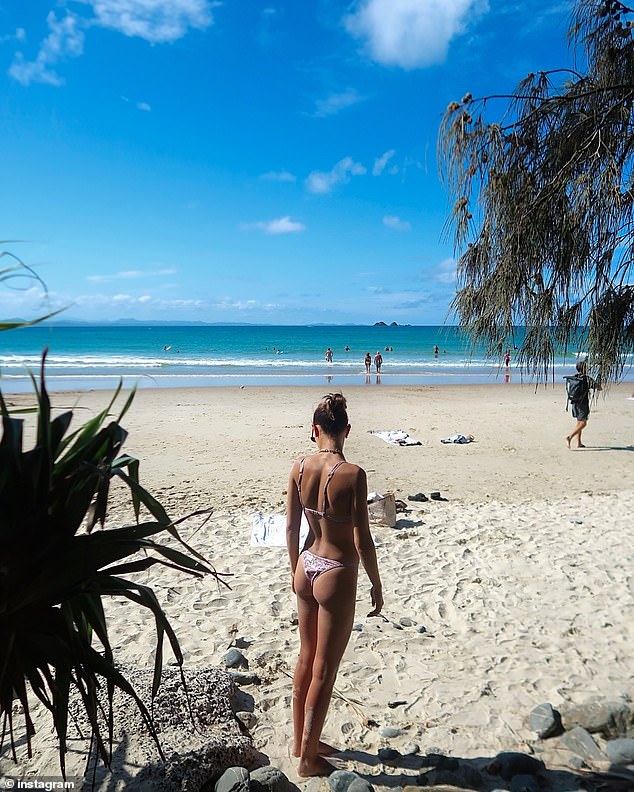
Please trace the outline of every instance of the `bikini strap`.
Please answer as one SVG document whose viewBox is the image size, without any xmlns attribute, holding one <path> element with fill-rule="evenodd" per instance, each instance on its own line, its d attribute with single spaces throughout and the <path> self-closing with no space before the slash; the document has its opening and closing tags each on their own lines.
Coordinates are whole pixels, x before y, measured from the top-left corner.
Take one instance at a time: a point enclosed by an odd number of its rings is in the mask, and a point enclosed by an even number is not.
<svg viewBox="0 0 634 792">
<path fill-rule="evenodd" d="M 323 498 L 323 507 L 324 505 L 323 513 L 326 514 L 328 505 L 327 487 L 333 476 L 335 472 L 341 465 L 345 463 L 345 460 L 341 460 L 334 465 L 330 470 L 328 474 L 324 485 Z"/>
</svg>

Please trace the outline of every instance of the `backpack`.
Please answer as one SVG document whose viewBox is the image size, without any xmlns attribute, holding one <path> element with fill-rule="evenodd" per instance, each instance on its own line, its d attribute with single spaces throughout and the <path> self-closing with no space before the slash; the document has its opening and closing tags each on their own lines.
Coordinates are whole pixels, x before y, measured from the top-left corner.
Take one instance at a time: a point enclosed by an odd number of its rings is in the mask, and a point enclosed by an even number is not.
<svg viewBox="0 0 634 792">
<path fill-rule="evenodd" d="M 566 379 L 567 402 L 577 403 L 583 400 L 589 394 L 589 385 L 586 375 L 577 374 L 575 375 L 563 377 Z"/>
</svg>

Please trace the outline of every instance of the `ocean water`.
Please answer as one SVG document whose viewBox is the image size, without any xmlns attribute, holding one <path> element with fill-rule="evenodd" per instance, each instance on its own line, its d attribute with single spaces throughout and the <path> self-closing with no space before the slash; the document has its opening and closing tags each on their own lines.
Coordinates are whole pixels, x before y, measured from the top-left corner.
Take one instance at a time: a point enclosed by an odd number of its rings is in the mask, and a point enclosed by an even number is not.
<svg viewBox="0 0 634 792">
<path fill-rule="evenodd" d="M 483 349 L 471 350 L 464 336 L 454 328 L 431 326 L 215 326 L 162 326 L 138 324 L 134 326 L 37 326 L 0 333 L 0 385 L 5 393 L 23 392 L 32 389 L 28 371 L 38 372 L 43 348 L 48 348 L 46 375 L 49 390 L 112 389 L 122 377 L 125 386 L 150 387 L 183 387 L 237 385 L 326 385 L 335 387 L 358 384 L 388 385 L 517 382 L 531 381 L 518 367 L 512 346 L 509 369 L 485 357 Z M 384 358 L 381 374 L 365 375 L 364 358 L 366 351 L 373 356 L 379 350 Z M 556 360 L 555 380 L 574 370 L 575 354 Z M 325 361 L 326 348 L 332 348 L 333 362 Z"/>
</svg>

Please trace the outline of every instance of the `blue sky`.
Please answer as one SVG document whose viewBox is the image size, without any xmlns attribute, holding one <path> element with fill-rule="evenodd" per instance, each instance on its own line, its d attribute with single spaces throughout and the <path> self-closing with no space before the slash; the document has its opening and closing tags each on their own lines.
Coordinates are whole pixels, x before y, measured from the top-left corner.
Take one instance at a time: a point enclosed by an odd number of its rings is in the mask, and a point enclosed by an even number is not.
<svg viewBox="0 0 634 792">
<path fill-rule="evenodd" d="M 441 235 L 448 208 L 436 165 L 437 130 L 445 106 L 469 91 L 475 96 L 510 91 L 527 72 L 571 64 L 566 35 L 572 3 L 543 0 L 358 0 L 221 0 L 0 0 L 0 113 L 3 181 L 0 237 L 2 246 L 35 268 L 49 288 L 49 302 L 43 306 L 41 288 L 25 281 L 0 290 L 0 317 L 32 316 L 43 309 L 69 306 L 64 317 L 88 320 L 125 318 L 296 324 L 327 322 L 441 324 L 455 289 L 453 248 Z"/>
</svg>

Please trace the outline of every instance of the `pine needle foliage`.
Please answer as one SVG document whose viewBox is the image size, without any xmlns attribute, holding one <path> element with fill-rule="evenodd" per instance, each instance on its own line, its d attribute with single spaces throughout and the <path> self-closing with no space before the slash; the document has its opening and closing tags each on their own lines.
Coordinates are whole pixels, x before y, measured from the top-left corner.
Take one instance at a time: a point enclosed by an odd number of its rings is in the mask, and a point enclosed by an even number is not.
<svg viewBox="0 0 634 792">
<path fill-rule="evenodd" d="M 584 346 L 589 362 L 604 385 L 621 377 L 634 350 L 634 214 L 634 10 L 615 0 L 577 0 L 569 29 L 570 46 L 585 67 L 528 74 L 512 94 L 474 98 L 469 94 L 448 106 L 439 131 L 438 154 L 440 171 L 450 194 L 451 208 L 445 231 L 453 237 L 456 252 L 458 289 L 450 309 L 471 338 L 485 344 L 489 354 L 500 357 L 508 343 L 519 343 L 518 363 L 539 382 L 552 377 L 555 355 Z M 495 107 L 498 121 L 487 120 Z M 518 336 L 517 326 L 526 330 Z"/>
<path fill-rule="evenodd" d="M 104 763 L 111 763 L 114 689 L 119 688 L 135 701 L 163 756 L 152 722 L 151 712 L 118 668 L 109 638 L 103 598 L 122 597 L 153 614 L 156 632 L 153 696 L 160 684 L 165 636 L 179 665 L 184 663 L 178 640 L 151 587 L 136 582 L 128 576 L 159 564 L 198 577 L 210 574 L 226 586 L 222 576 L 183 540 L 162 505 L 139 484 L 139 461 L 121 452 L 127 435 L 120 422 L 132 403 L 133 393 L 126 399 L 117 419 L 110 414 L 121 392 L 121 384 L 106 409 L 72 432 L 72 410 L 53 417 L 44 377 L 44 352 L 39 385 L 33 378 L 37 405 L 37 435 L 33 447 L 24 450 L 24 421 L 9 411 L 0 389 L 2 428 L 0 450 L 0 747 L 7 736 L 16 759 L 16 731 L 25 732 L 29 757 L 34 729 L 29 703 L 32 694 L 50 711 L 59 742 L 60 767 L 64 775 L 70 689 L 77 690 L 92 728 L 92 738 Z M 129 490 L 136 521 L 135 525 L 104 529 L 112 479 L 119 478 Z M 156 538 L 168 534 L 173 541 L 165 543 Z M 16 718 L 14 705 L 19 704 L 23 713 Z"/>
</svg>

